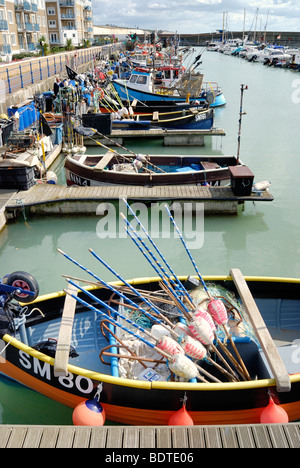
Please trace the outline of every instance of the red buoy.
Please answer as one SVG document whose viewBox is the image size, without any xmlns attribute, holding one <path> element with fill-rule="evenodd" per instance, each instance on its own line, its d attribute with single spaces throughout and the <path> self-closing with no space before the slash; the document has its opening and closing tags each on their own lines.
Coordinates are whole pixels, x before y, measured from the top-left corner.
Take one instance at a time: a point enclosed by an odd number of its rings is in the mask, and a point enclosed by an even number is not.
<svg viewBox="0 0 300 468">
<path fill-rule="evenodd" d="M 97 391 L 93 399 L 87 399 L 78 404 L 75 408 L 72 415 L 73 424 L 80 426 L 103 426 L 105 422 L 105 413 L 104 409 L 100 403 L 99 400 L 102 389 L 102 382 L 98 387 Z"/>
<path fill-rule="evenodd" d="M 78 404 L 75 408 L 72 415 L 73 424 L 80 426 L 103 426 L 105 422 L 105 413 L 104 409 L 98 401 L 96 397 L 92 400 L 85 400 Z"/>
<path fill-rule="evenodd" d="M 269 400 L 269 404 L 265 407 L 261 413 L 260 418 L 260 423 L 264 424 L 277 423 L 288 423 L 289 421 L 288 415 L 284 409 L 278 405 L 277 406 L 270 395 Z"/>
<path fill-rule="evenodd" d="M 191 417 L 187 411 L 185 407 L 185 404 L 183 404 L 182 408 L 171 415 L 168 421 L 168 425 L 188 426 L 192 426 L 195 424 L 194 423 Z"/>
</svg>

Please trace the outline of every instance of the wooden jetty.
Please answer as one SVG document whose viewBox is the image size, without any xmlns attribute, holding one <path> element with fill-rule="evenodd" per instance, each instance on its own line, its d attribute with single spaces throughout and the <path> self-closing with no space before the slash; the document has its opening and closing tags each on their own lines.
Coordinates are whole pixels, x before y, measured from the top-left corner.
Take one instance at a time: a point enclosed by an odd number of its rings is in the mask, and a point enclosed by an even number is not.
<svg viewBox="0 0 300 468">
<path fill-rule="evenodd" d="M 117 201 L 124 197 L 132 201 L 151 202 L 168 201 L 204 203 L 204 214 L 237 214 L 239 205 L 247 201 L 257 202 L 273 200 L 273 196 L 267 191 L 261 194 L 253 193 L 249 196 L 235 196 L 230 187 L 190 186 L 158 186 L 154 187 L 124 186 L 70 187 L 48 184 L 36 184 L 28 190 L 19 192 L 10 198 L 6 205 L 6 213 L 11 217 L 16 217 L 26 208 L 32 214 L 95 214 L 99 203 Z"/>
<path fill-rule="evenodd" d="M 141 130 L 112 130 L 111 135 L 106 135 L 120 145 L 125 143 L 123 142 L 133 139 L 162 139 L 165 146 L 203 146 L 205 136 L 222 136 L 227 135 L 223 129 L 218 129 L 214 128 L 206 130 L 200 130 L 184 129 L 180 130 L 176 129 L 163 129 L 155 128 L 157 129 Z M 85 138 L 83 143 L 87 146 L 91 145 L 94 146 L 95 144 L 92 140 Z M 107 139 L 98 138 L 98 141 L 108 146 Z M 114 145 L 111 142 L 110 146 Z"/>
<path fill-rule="evenodd" d="M 0 189 L 0 230 L 3 228 L 6 223 L 6 206 L 9 202 L 11 198 L 15 198 L 17 195 L 17 191 L 14 189 Z"/>
<path fill-rule="evenodd" d="M 0 448 L 87 448 L 120 449 L 130 448 L 139 449 L 188 449 L 191 455 L 197 456 L 197 449 L 202 448 L 300 448 L 300 423 L 288 423 L 287 424 L 218 426 L 110 426 L 93 427 L 87 426 L 44 426 L 4 425 L 0 426 Z"/>
</svg>

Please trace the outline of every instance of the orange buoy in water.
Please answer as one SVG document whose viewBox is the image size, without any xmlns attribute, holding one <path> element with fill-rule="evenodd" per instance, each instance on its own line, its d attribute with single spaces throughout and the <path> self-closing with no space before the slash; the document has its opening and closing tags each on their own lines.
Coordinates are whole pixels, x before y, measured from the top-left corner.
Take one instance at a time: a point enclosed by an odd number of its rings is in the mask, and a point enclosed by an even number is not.
<svg viewBox="0 0 300 468">
<path fill-rule="evenodd" d="M 105 413 L 104 409 L 100 403 L 99 404 L 99 399 L 100 393 L 102 389 L 102 384 L 98 388 L 98 389 L 94 398 L 89 400 L 85 400 L 78 404 L 75 408 L 72 415 L 73 424 L 80 426 L 103 426 L 105 422 Z"/>
<path fill-rule="evenodd" d="M 187 411 L 185 406 L 185 402 L 184 401 L 182 408 L 171 415 L 168 421 L 168 425 L 188 426 L 192 426 L 195 424 L 194 423 L 191 417 Z"/>
<path fill-rule="evenodd" d="M 271 396 L 269 396 L 269 403 L 266 408 L 264 408 L 260 416 L 260 423 L 264 424 L 277 423 L 288 423 L 289 420 L 288 415 L 285 410 L 274 402 Z"/>
</svg>

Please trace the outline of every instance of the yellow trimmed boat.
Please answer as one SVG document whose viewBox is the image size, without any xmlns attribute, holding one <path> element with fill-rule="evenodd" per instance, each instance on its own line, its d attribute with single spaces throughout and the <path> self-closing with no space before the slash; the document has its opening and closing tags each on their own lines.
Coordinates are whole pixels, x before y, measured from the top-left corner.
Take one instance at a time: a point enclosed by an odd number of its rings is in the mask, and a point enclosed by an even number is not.
<svg viewBox="0 0 300 468">
<path fill-rule="evenodd" d="M 163 294 L 160 277 L 129 280 L 124 290 L 124 282 L 115 282 L 108 285 L 117 291 L 123 284 L 123 294 L 138 305 L 136 310 L 129 306 L 128 311 L 113 289 L 96 284 L 81 289 L 75 294 L 73 281 L 69 280 L 69 290 L 38 297 L 35 301 L 26 305 L 10 301 L 2 303 L 1 314 L 1 373 L 66 406 L 74 408 L 85 399 L 92 399 L 100 383 L 102 383 L 101 403 L 105 410 L 107 420 L 133 425 L 167 425 L 171 415 L 182 407 L 182 399 L 186 400 L 186 408 L 195 425 L 222 424 L 245 424 L 258 423 L 263 409 L 268 405 L 270 394 L 276 404 L 281 406 L 288 415 L 290 422 L 300 419 L 300 374 L 298 337 L 300 329 L 300 279 L 253 277 L 243 278 L 238 270 L 231 270 L 230 276 L 204 277 L 209 291 L 217 291 L 227 305 L 232 303 L 234 308 L 227 307 L 228 313 L 232 315 L 228 327 L 232 340 L 220 335 L 216 335 L 215 347 L 226 357 L 228 352 L 233 357 L 236 348 L 238 357 L 244 364 L 251 378 L 230 379 L 206 358 L 200 363 L 203 370 L 213 377 L 212 381 L 205 377 L 203 382 L 197 378 L 187 380 L 171 372 L 165 357 L 157 354 L 149 365 L 148 355 L 134 359 L 138 354 L 118 332 L 117 322 L 127 333 L 122 316 L 128 312 L 131 322 L 138 314 L 137 325 L 145 330 L 150 330 L 139 314 L 142 296 L 158 304 L 171 321 L 178 321 L 180 307 L 163 308 L 162 303 L 168 301 L 168 296 Z M 177 277 L 198 306 L 205 298 L 205 288 L 200 284 L 194 285 L 190 277 Z M 144 375 L 125 377 L 120 362 L 138 363 L 142 369 L 150 369 L 156 378 L 148 380 Z M 222 360 L 211 346 L 208 357 L 220 365 Z M 104 303 L 115 310 L 115 315 L 109 312 Z M 138 292 L 137 296 L 128 288 L 128 284 Z M 163 368 L 165 377 L 159 374 L 159 367 Z M 125 354 L 120 358 L 121 348 Z"/>
</svg>

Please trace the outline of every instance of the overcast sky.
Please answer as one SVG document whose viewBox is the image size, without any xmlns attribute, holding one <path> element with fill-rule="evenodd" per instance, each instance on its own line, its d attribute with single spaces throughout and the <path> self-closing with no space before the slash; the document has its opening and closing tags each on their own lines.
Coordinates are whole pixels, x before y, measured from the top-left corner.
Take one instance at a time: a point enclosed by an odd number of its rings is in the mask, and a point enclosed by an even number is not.
<svg viewBox="0 0 300 468">
<path fill-rule="evenodd" d="M 94 20 L 94 25 L 112 25 L 132 28 L 137 27 L 141 29 L 158 30 L 164 30 L 181 33 L 190 33 L 213 32 L 218 29 L 222 29 L 223 23 L 223 12 L 226 12 L 227 24 L 226 30 L 242 31 L 244 22 L 244 11 L 246 12 L 245 25 L 245 31 L 255 30 L 255 23 L 257 31 L 263 31 L 267 25 L 267 30 L 274 31 L 300 31 L 300 0 L 265 0 L 261 1 L 253 0 L 246 1 L 240 0 L 92 0 Z"/>
</svg>

